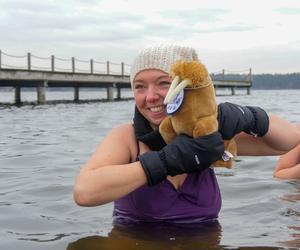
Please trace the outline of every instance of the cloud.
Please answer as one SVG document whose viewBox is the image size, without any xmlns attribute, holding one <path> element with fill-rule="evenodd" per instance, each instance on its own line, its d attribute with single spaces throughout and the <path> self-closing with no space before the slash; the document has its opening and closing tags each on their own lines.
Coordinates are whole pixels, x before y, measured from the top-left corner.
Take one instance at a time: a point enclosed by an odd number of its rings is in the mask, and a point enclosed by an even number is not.
<svg viewBox="0 0 300 250">
<path fill-rule="evenodd" d="M 112 41 L 110 42 L 136 39 L 139 33 L 143 28 L 144 16 L 137 14 L 129 14 L 124 12 L 106 13 L 102 13 L 92 10 L 87 12 L 82 9 L 71 13 L 63 11 L 63 8 L 55 7 L 50 4 L 50 6 L 43 4 L 35 6 L 32 10 L 30 4 L 26 4 L 26 8 L 20 7 L 13 9 L 11 5 L 7 4 L 8 11 L 5 16 L 1 16 L 0 28 L 0 32 L 6 36 L 6 41 L 33 42 L 31 43 L 47 42 L 68 43 L 72 42 L 76 43 L 85 42 L 90 43 L 102 41 L 105 42 Z M 47 9 L 46 13 L 37 10 L 43 10 Z"/>
<path fill-rule="evenodd" d="M 215 33 L 224 32 L 237 32 L 254 30 L 262 28 L 260 27 L 262 26 L 253 24 L 248 24 L 241 22 L 224 22 L 224 19 L 231 14 L 231 11 L 227 9 L 217 8 L 197 8 L 199 9 L 172 10 L 160 11 L 159 13 L 164 23 L 160 22 L 159 21 L 159 25 L 153 26 L 155 27 L 154 34 L 157 33 L 165 32 L 166 35 L 173 34 L 177 34 L 181 33 L 182 36 L 187 36 L 195 34 Z"/>
<path fill-rule="evenodd" d="M 216 27 L 208 29 L 200 29 L 194 31 L 197 33 L 211 33 L 228 32 L 238 32 L 249 31 L 258 29 L 262 28 L 262 27 L 254 25 L 245 25 L 237 24 L 235 25 Z"/>
<path fill-rule="evenodd" d="M 224 68 L 228 71 L 245 71 L 250 68 L 252 68 L 254 74 L 265 73 L 274 73 L 278 72 L 283 73 L 299 72 L 300 64 L 300 51 L 299 40 L 298 45 L 294 44 L 289 44 L 274 46 L 270 46 L 256 47 L 247 49 L 239 50 L 217 51 L 202 51 L 201 56 L 202 61 L 207 64 L 208 68 L 211 72 L 218 72 Z"/>
<path fill-rule="evenodd" d="M 193 24 L 207 22 L 211 22 L 220 21 L 221 17 L 222 16 L 230 13 L 230 11 L 225 9 L 221 9 L 215 8 L 216 9 L 208 8 L 200 8 L 202 9 L 197 9 L 174 11 L 176 10 L 168 11 L 170 10 L 164 11 L 160 11 L 160 14 L 163 18 L 180 20 L 183 22 L 182 23 L 190 25 Z"/>
<path fill-rule="evenodd" d="M 44 1 L 36 1 L 32 0 L 32 1 L 29 0 L 25 2 L 26 1 L 17 1 L 11 0 L 13 1 L 0 1 L 0 3 L 1 9 L 5 9 L 5 13 L 11 14 L 16 13 L 26 12 L 35 13 L 41 13 L 45 12 L 47 13 L 51 12 L 54 13 L 60 10 L 62 6 L 63 5 L 58 4 L 54 2 Z"/>
<path fill-rule="evenodd" d="M 300 8 L 279 8 L 275 10 L 281 14 L 288 15 L 300 15 Z"/>
<path fill-rule="evenodd" d="M 39 1 L 35 0 L 9 0 L 0 0 L 0 26 L 1 40 L 0 49 L 10 54 L 24 54 L 28 52 L 41 56 L 47 56 L 54 54 L 60 57 L 75 57 L 81 59 L 109 60 L 130 62 L 139 49 L 151 43 L 177 43 L 192 46 L 208 53 L 208 61 L 217 67 L 239 67 L 239 63 L 248 67 L 252 63 L 270 71 L 266 65 L 273 65 L 274 69 L 281 70 L 275 55 L 280 56 L 286 63 L 284 70 L 289 69 L 300 68 L 299 62 L 292 55 L 299 56 L 300 44 L 291 42 L 300 41 L 299 35 L 296 31 L 298 27 L 297 21 L 300 11 L 299 5 L 293 4 L 288 0 L 281 3 L 270 0 L 263 1 L 258 9 L 250 2 L 238 5 L 233 1 L 208 1 L 195 3 L 191 0 L 179 1 L 168 1 L 154 0 L 148 3 L 138 0 L 66 0 L 62 1 L 50 0 Z M 286 50 L 278 51 L 276 45 L 285 46 Z M 224 55 L 220 59 L 219 55 Z M 290 67 L 289 59 L 292 63 Z"/>
</svg>

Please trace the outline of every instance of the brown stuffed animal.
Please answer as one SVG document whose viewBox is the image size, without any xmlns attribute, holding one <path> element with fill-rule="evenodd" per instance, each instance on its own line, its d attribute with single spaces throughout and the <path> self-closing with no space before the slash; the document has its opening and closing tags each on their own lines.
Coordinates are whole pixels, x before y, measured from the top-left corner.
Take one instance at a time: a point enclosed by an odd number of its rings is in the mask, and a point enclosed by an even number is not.
<svg viewBox="0 0 300 250">
<path fill-rule="evenodd" d="M 210 134 L 218 130 L 217 111 L 217 106 L 214 88 L 212 81 L 205 66 L 198 61 L 179 61 L 172 65 L 170 74 L 173 80 L 169 90 L 165 98 L 164 103 L 167 104 L 167 111 L 168 115 L 162 122 L 159 128 L 161 134 L 166 143 L 170 143 L 174 137 L 179 134 L 185 134 L 193 137 L 197 137 Z M 231 168 L 233 163 L 233 158 L 236 154 L 236 145 L 233 139 L 232 140 L 224 141 L 225 151 L 223 155 L 223 160 L 219 160 L 213 164 L 214 166 Z"/>
</svg>

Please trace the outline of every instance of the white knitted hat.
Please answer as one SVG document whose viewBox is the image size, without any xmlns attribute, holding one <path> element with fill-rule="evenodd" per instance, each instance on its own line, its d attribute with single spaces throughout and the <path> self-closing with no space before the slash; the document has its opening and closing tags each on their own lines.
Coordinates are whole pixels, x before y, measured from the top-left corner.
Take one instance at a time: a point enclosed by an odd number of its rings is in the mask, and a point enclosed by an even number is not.
<svg viewBox="0 0 300 250">
<path fill-rule="evenodd" d="M 162 45 L 158 45 L 149 47 L 145 49 L 140 52 L 132 63 L 130 76 L 131 86 L 133 89 L 133 81 L 135 77 L 140 71 L 148 69 L 158 69 L 163 71 L 169 73 L 172 64 L 173 64 L 179 60 L 191 61 L 192 60 L 199 60 L 196 52 L 193 48 L 176 45 L 166 44 Z"/>
</svg>

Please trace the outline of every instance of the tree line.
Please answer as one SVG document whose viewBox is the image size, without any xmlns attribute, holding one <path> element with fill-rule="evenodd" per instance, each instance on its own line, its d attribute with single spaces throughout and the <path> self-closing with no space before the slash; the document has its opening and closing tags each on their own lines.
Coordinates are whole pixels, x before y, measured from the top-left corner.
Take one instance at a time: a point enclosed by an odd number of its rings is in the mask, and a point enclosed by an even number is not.
<svg viewBox="0 0 300 250">
<path fill-rule="evenodd" d="M 253 75 L 253 88 L 258 89 L 300 89 L 300 73 L 291 73 L 289 74 L 259 74 Z"/>
<path fill-rule="evenodd" d="M 289 73 L 287 74 L 253 74 L 252 77 L 252 88 L 255 89 L 300 89 L 300 73 Z M 244 78 L 244 76 L 243 75 L 235 74 L 229 74 L 224 76 L 221 74 L 213 74 L 212 77 L 214 79 L 223 79 L 240 80 Z"/>
</svg>

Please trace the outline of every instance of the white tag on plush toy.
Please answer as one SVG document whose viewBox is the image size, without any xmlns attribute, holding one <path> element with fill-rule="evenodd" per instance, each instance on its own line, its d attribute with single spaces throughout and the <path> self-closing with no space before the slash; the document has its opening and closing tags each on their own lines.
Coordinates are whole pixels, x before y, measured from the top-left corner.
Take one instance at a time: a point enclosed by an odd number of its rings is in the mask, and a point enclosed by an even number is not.
<svg viewBox="0 0 300 250">
<path fill-rule="evenodd" d="M 224 151 L 223 155 L 222 156 L 223 161 L 225 161 L 225 162 L 231 159 L 232 157 L 233 159 L 233 155 L 228 151 Z"/>
<path fill-rule="evenodd" d="M 172 103 L 168 103 L 166 109 L 168 115 L 171 115 L 175 113 L 180 107 L 183 101 L 184 97 L 184 90 L 181 90 L 176 96 Z"/>
</svg>

